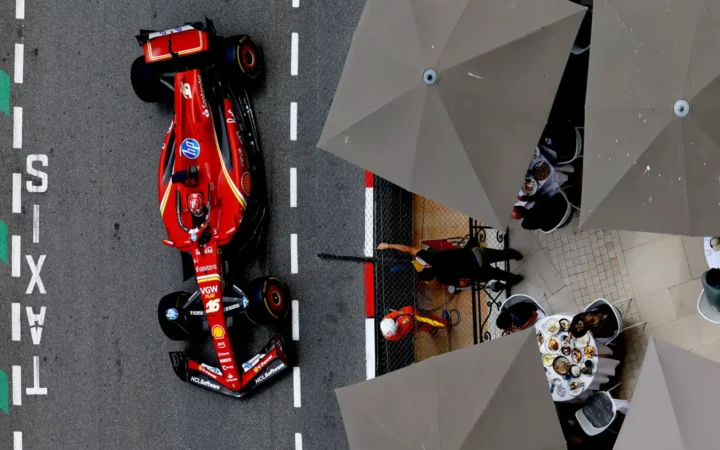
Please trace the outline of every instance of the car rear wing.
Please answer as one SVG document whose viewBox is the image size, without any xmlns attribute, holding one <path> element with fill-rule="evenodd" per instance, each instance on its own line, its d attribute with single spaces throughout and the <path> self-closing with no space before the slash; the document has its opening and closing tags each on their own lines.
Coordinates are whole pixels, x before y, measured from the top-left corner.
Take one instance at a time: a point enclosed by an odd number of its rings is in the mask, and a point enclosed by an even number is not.
<svg viewBox="0 0 720 450">
<path fill-rule="evenodd" d="M 158 62 L 205 52 L 210 49 L 210 39 L 216 34 L 211 20 L 206 19 L 207 25 L 200 22 L 186 24 L 182 26 L 160 31 L 141 30 L 141 32 L 136 38 L 143 51 L 146 63 Z"/>
</svg>

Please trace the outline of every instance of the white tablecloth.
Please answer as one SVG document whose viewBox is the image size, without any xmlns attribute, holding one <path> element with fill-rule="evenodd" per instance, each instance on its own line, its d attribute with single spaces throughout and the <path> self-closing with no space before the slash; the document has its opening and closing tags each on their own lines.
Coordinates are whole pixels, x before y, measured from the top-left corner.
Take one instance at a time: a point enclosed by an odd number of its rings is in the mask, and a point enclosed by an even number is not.
<svg viewBox="0 0 720 450">
<path fill-rule="evenodd" d="M 587 398 L 591 392 L 596 390 L 603 384 L 607 383 L 610 377 L 615 375 L 615 370 L 620 361 L 598 356 L 603 355 L 612 355 L 612 351 L 607 347 L 597 343 L 590 333 L 585 335 L 588 339 L 588 344 L 596 348 L 595 357 L 592 359 L 596 366 L 596 370 L 594 374 L 589 376 L 582 375 L 577 379 L 566 380 L 555 372 L 552 366 L 548 367 L 545 366 L 549 389 L 552 379 L 561 379 L 566 392 L 565 396 L 560 396 L 556 388 L 552 394 L 553 400 L 557 402 L 564 402 Z M 545 325 L 552 319 L 560 320 L 565 319 L 572 321 L 573 316 L 567 313 L 563 314 L 556 314 L 539 320 L 534 324 L 536 332 L 543 331 L 544 343 L 538 347 L 541 355 L 548 353 L 545 349 L 545 343 L 549 335 L 545 329 Z M 585 388 L 581 395 L 576 396 L 570 395 L 568 385 L 572 380 L 577 380 L 585 383 Z M 560 331 L 552 336 L 555 336 L 560 340 L 560 335 L 568 333 Z M 563 354 L 560 353 L 553 356 L 560 356 Z M 582 363 L 586 360 L 583 356 Z"/>
</svg>

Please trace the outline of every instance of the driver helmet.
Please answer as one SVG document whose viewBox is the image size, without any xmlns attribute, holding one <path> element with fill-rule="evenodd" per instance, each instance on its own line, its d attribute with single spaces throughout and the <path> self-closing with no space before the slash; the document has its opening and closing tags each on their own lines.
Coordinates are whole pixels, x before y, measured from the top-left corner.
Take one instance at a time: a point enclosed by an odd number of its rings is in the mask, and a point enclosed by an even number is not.
<svg viewBox="0 0 720 450">
<path fill-rule="evenodd" d="M 188 196 L 187 202 L 188 204 L 188 208 L 193 215 L 197 217 L 201 217 L 203 215 L 205 206 L 203 197 L 202 193 L 193 193 Z"/>
<path fill-rule="evenodd" d="M 396 322 L 392 319 L 387 318 L 382 320 L 380 324 L 380 328 L 382 332 L 385 337 L 390 337 L 396 334 L 397 330 L 397 326 Z"/>
</svg>

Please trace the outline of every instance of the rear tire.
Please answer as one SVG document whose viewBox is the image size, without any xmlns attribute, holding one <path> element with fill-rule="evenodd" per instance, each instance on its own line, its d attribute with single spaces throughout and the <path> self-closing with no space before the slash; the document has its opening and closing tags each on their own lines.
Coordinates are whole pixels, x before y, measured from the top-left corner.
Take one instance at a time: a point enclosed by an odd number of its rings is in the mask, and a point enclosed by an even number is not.
<svg viewBox="0 0 720 450">
<path fill-rule="evenodd" d="M 146 63 L 143 56 L 134 59 L 131 68 L 131 81 L 133 89 L 137 97 L 145 102 L 151 103 L 169 100 L 172 98 L 172 91 L 160 81 L 160 76 L 156 72 L 151 64 Z"/>
<path fill-rule="evenodd" d="M 246 35 L 240 35 L 227 38 L 225 47 L 223 51 L 222 60 L 226 67 L 231 70 L 233 78 L 237 77 L 243 87 L 255 87 L 262 80 L 265 70 L 264 59 L 262 51 L 260 47 L 254 39 Z"/>
<path fill-rule="evenodd" d="M 247 292 L 249 302 L 246 311 L 247 318 L 256 325 L 267 326 L 284 321 L 287 317 L 290 306 L 290 295 L 288 289 L 282 281 L 275 277 L 267 276 L 253 280 L 249 285 Z"/>
<path fill-rule="evenodd" d="M 178 291 L 167 295 L 162 298 L 158 306 L 158 318 L 160 326 L 164 334 L 170 339 L 176 341 L 184 341 L 191 340 L 191 336 L 189 330 L 188 325 L 185 320 L 184 312 L 182 307 L 191 294 L 182 291 Z"/>
</svg>

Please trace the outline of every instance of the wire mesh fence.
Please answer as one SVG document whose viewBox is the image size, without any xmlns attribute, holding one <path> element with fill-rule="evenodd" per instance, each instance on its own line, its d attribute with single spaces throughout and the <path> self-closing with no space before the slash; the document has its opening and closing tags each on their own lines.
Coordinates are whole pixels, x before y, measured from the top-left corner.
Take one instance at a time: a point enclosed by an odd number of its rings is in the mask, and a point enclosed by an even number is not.
<svg viewBox="0 0 720 450">
<path fill-rule="evenodd" d="M 425 283 L 419 280 L 410 255 L 394 252 L 376 252 L 374 260 L 375 279 L 376 323 L 380 322 L 388 313 L 410 307 L 415 311 L 414 332 L 399 341 L 386 340 L 378 328 L 376 339 L 377 375 L 392 371 L 437 355 L 499 337 L 503 334 L 495 325 L 495 319 L 505 298 L 509 295 L 509 290 L 503 283 L 491 282 L 486 285 L 475 285 L 462 289 Z M 475 245 L 497 249 L 508 248 L 507 234 L 493 229 L 462 214 L 430 200 L 410 193 L 376 176 L 374 186 L 374 201 L 375 245 L 381 242 L 395 243 L 435 251 L 441 251 Z M 497 263 L 498 268 L 507 270 L 508 261 Z"/>
</svg>

